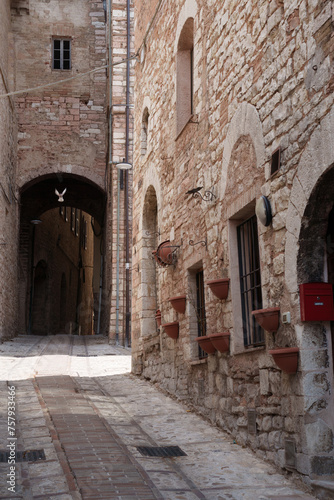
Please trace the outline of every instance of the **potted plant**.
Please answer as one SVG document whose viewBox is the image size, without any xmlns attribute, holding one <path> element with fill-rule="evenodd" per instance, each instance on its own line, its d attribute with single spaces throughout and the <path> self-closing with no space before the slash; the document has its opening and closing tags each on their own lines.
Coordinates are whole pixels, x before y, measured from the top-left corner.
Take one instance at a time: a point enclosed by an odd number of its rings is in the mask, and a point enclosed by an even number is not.
<svg viewBox="0 0 334 500">
<path fill-rule="evenodd" d="M 174 322 L 168 323 L 161 325 L 164 329 L 167 335 L 171 338 L 175 340 L 178 338 L 179 332 L 179 322 Z"/>
<path fill-rule="evenodd" d="M 299 347 L 287 347 L 285 348 L 279 348 L 268 351 L 272 355 L 277 366 L 283 371 L 289 374 L 296 373 L 298 365 L 298 359 Z"/>
<path fill-rule="evenodd" d="M 230 339 L 230 333 L 228 332 L 224 332 L 220 333 L 212 334 L 209 336 L 212 344 L 219 352 L 227 352 L 229 351 Z"/>
<path fill-rule="evenodd" d="M 253 315 L 260 326 L 265 330 L 269 332 L 274 332 L 278 330 L 279 322 L 279 317 L 280 307 L 273 307 L 271 308 L 261 309 L 252 311 L 252 315 Z"/>
<path fill-rule="evenodd" d="M 215 296 L 222 300 L 227 298 L 229 286 L 229 278 L 220 278 L 222 279 L 217 279 L 208 281 L 207 284 Z"/>
<path fill-rule="evenodd" d="M 216 349 L 212 343 L 211 340 L 210 336 L 200 336 L 195 339 L 198 343 L 202 349 L 204 351 L 208 354 L 214 354 L 216 350 Z"/>
<path fill-rule="evenodd" d="M 185 313 L 186 303 L 186 295 L 181 295 L 179 296 L 171 297 L 169 300 L 173 308 L 178 312 L 183 314 Z"/>
</svg>

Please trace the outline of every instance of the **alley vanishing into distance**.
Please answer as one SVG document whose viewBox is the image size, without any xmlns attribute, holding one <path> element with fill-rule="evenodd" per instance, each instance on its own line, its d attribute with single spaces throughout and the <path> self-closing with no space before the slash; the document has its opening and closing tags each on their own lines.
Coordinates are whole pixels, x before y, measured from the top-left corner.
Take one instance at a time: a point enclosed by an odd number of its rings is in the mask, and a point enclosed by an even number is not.
<svg viewBox="0 0 334 500">
<path fill-rule="evenodd" d="M 188 500 L 199 499 L 272 500 L 313 499 L 302 484 L 282 475 L 271 465 L 262 461 L 236 443 L 226 434 L 208 423 L 186 406 L 165 395 L 149 382 L 132 376 L 130 349 L 109 345 L 106 337 L 60 335 L 43 337 L 33 336 L 21 336 L 0 345 L 1 407 L 0 433 L 1 437 L 0 499 L 128 499 L 169 499 Z M 14 465 L 8 464 L 12 456 Z M 165 456 L 157 456 L 161 451 Z"/>
</svg>

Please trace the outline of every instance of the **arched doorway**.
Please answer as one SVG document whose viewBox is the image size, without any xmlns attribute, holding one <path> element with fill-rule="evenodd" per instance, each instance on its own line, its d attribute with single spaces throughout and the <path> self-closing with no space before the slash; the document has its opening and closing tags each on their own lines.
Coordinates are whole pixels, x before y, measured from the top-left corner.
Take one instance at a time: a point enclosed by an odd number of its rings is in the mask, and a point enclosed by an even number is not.
<svg viewBox="0 0 334 500">
<path fill-rule="evenodd" d="M 60 332 L 89 334 L 96 333 L 108 334 L 109 316 L 109 304 L 103 297 L 103 290 L 108 288 L 106 277 L 100 281 L 103 270 L 102 264 L 105 256 L 105 193 L 96 185 L 87 180 L 77 176 L 64 174 L 60 175 L 55 174 L 39 178 L 23 187 L 21 191 L 20 241 L 19 254 L 19 275 L 20 327 L 21 333 L 55 334 Z M 43 303 L 44 311 L 49 311 L 46 319 L 36 313 Z M 94 312 L 94 295 L 98 296 L 98 304 Z M 100 316 L 100 322 L 94 321 L 94 314 Z M 100 327 L 99 331 L 95 331 L 93 326 L 98 323 Z M 62 192 L 64 200 L 60 201 Z M 44 268 L 39 262 L 45 263 Z M 37 226 L 36 219 L 40 222 Z"/>
<path fill-rule="evenodd" d="M 302 373 L 303 392 L 305 401 L 305 427 L 306 445 L 305 449 L 309 456 L 311 473 L 317 475 L 326 475 L 334 473 L 334 459 L 332 442 L 334 433 L 333 367 L 333 322 L 323 321 L 307 321 L 300 324 L 298 331 L 300 337 L 301 355 L 300 365 Z M 334 284 L 334 263 L 333 252 L 334 230 L 334 167 L 332 164 L 318 179 L 308 199 L 301 221 L 297 259 L 297 277 L 298 283 L 327 282 Z"/>
</svg>

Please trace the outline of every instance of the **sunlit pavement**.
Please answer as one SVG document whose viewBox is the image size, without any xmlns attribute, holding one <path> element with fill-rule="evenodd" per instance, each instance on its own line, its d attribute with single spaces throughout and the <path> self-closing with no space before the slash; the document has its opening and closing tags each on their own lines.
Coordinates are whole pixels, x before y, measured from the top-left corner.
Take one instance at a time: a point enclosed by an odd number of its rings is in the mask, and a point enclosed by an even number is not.
<svg viewBox="0 0 334 500">
<path fill-rule="evenodd" d="M 313 499 L 301 482 L 296 483 L 279 473 L 273 466 L 258 459 L 250 452 L 240 447 L 227 435 L 173 399 L 166 396 L 149 382 L 130 376 L 131 362 L 130 349 L 109 345 L 105 337 L 64 336 L 25 336 L 0 344 L 0 365 L 1 411 L 0 432 L 2 459 L 0 466 L 0 498 L 22 499 L 139 499 L 148 500 L 157 498 L 178 500 L 207 499 L 264 500 Z M 179 447 L 183 455 L 164 457 L 143 455 L 137 448 L 143 446 L 169 452 L 170 446 Z M 14 448 L 16 453 L 9 455 Z"/>
</svg>

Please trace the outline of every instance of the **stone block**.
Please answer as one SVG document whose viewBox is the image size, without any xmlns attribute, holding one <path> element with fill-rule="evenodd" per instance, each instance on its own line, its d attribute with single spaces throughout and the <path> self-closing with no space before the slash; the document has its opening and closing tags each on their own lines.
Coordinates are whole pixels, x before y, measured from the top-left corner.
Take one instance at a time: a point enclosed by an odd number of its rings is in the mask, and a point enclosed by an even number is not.
<svg viewBox="0 0 334 500">
<path fill-rule="evenodd" d="M 308 449 L 311 455 L 330 453 L 333 449 L 333 432 L 323 420 L 319 419 L 314 422 L 305 425 L 305 431 Z"/>
</svg>

